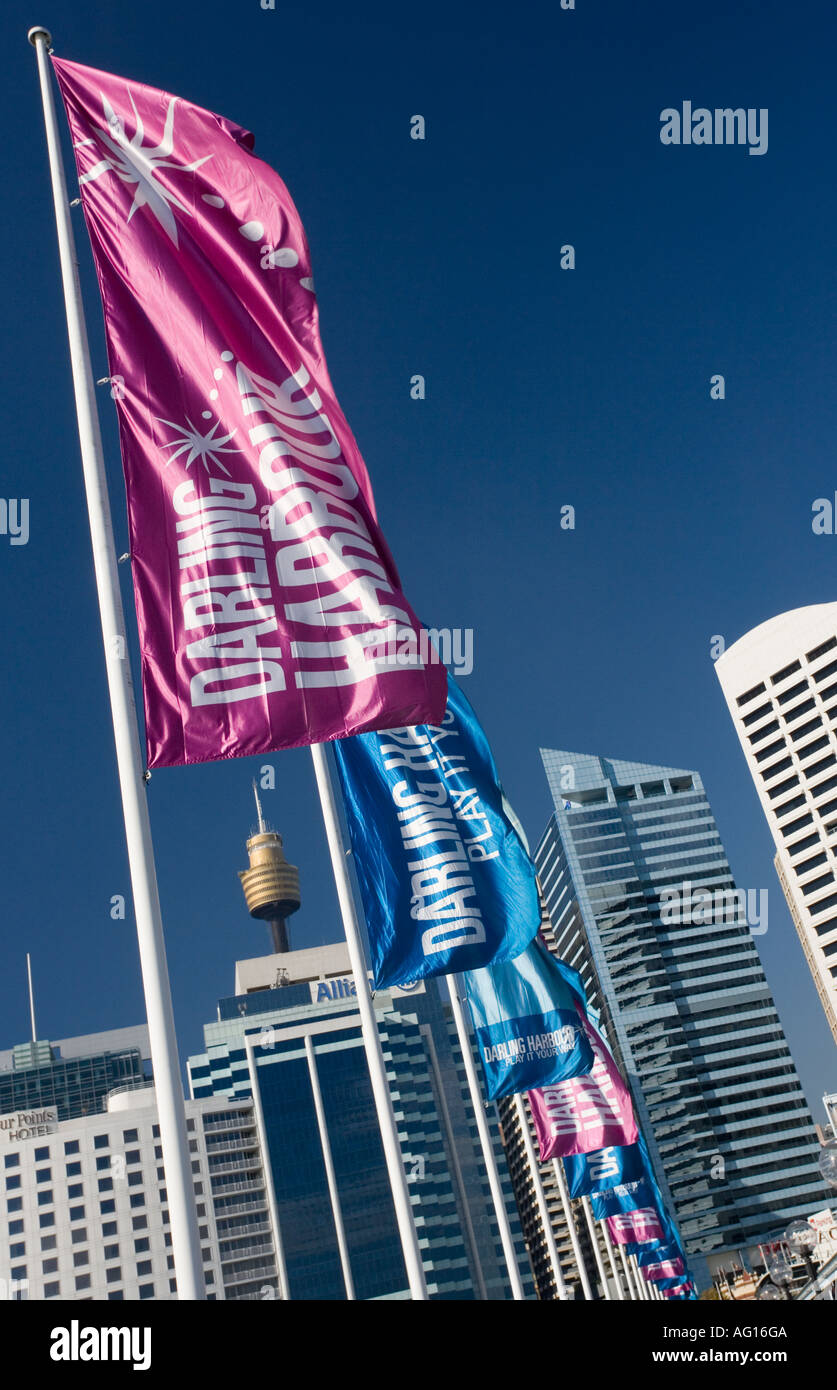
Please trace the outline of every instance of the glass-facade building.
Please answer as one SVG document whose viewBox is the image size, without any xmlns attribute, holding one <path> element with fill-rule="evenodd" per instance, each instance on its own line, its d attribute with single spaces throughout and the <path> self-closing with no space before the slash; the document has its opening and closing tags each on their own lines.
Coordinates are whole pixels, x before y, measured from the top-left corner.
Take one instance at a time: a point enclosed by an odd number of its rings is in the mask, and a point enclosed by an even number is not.
<svg viewBox="0 0 837 1390">
<path fill-rule="evenodd" d="M 631 1090 L 663 1196 L 670 1201 L 697 1274 L 723 1263 L 722 1252 L 750 1249 L 826 1201 L 826 1191 L 818 1170 L 816 1133 L 754 941 L 754 905 L 738 892 L 700 776 L 692 771 L 544 749 L 542 756 L 555 808 L 535 855 L 558 955 L 581 972 L 592 1004 L 601 1011 L 608 1039 Z"/>
<path fill-rule="evenodd" d="M 142 1083 L 145 1078 L 145 1060 L 148 1056 L 147 1034 L 144 1027 L 121 1029 L 77 1039 L 66 1039 L 57 1044 L 44 1041 L 22 1044 L 0 1054 L 0 1115 L 55 1107 L 59 1122 L 101 1112 L 107 1094 L 119 1086 Z"/>
<path fill-rule="evenodd" d="M 188 1062 L 193 1097 L 255 1098 L 270 1168 L 273 1200 L 291 1299 L 341 1300 L 352 1294 L 357 1299 L 408 1298 L 408 1287 L 345 947 L 325 947 L 264 958 L 264 971 L 251 970 L 234 997 L 219 1002 L 217 1020 L 204 1028 L 206 1051 Z M 429 1292 L 434 1299 L 501 1299 L 508 1295 L 505 1266 L 454 1027 L 434 980 L 407 989 L 376 992 L 375 1008 Z M 533 1283 L 507 1170 L 502 1176 L 525 1286 L 531 1295 Z M 499 1133 L 495 1124 L 495 1149 L 502 1172 L 505 1167 Z M 269 987 L 278 960 L 286 983 Z M 333 1166 L 334 1183 L 329 1182 L 327 1157 Z M 240 962 L 241 971 L 261 962 Z"/>
</svg>

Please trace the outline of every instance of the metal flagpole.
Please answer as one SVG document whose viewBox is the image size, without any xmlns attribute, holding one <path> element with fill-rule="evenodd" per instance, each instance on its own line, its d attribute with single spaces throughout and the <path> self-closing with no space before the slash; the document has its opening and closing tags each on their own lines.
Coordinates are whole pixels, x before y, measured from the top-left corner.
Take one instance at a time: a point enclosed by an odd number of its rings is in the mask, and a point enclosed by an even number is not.
<svg viewBox="0 0 837 1390">
<path fill-rule="evenodd" d="M 593 1217 L 589 1197 L 585 1196 L 581 1199 L 593 1248 L 594 1257 L 602 1284 L 605 1300 L 611 1301 L 611 1295 L 609 1287 L 606 1269 L 599 1245 L 597 1229 Z"/>
<path fill-rule="evenodd" d="M 562 1162 L 560 1158 L 555 1158 L 552 1163 L 565 1219 L 570 1237 L 584 1297 L 588 1302 L 593 1299 L 592 1291 L 585 1262 L 583 1256 L 566 1183 Z"/>
<path fill-rule="evenodd" d="M 72 229 L 48 59 L 52 38 L 47 30 L 37 25 L 27 35 L 36 50 L 49 158 L 81 452 L 124 819 L 156 1095 L 178 1296 L 180 1300 L 204 1299 L 205 1293 L 181 1080 L 142 761 L 121 600 L 102 447 Z"/>
<path fill-rule="evenodd" d="M 458 979 L 457 975 L 447 975 L 447 982 L 454 1020 L 458 1036 L 470 1094 L 475 1114 L 478 1132 L 506 1263 L 513 1299 L 519 1301 L 525 1298 L 495 1156 L 485 1112 L 485 1107 L 471 1048 L 471 1036 L 459 994 Z"/>
<path fill-rule="evenodd" d="M 34 1000 L 33 985 L 30 953 L 26 953 L 30 1013 L 32 1040 L 33 1044 L 37 1039 Z"/>
<path fill-rule="evenodd" d="M 624 1292 L 621 1279 L 615 1259 L 613 1247 L 606 1219 L 601 1224 L 610 1265 L 612 1271 L 617 1293 L 617 1299 L 624 1302 Z"/>
<path fill-rule="evenodd" d="M 363 946 L 342 840 L 337 807 L 325 747 L 314 743 L 311 750 L 334 876 L 356 989 L 364 1043 L 410 1291 L 414 1300 L 427 1300 L 428 1294 L 402 1157 L 369 984 Z"/>
<path fill-rule="evenodd" d="M 558 1293 L 559 1300 L 568 1300 L 568 1293 L 564 1279 L 538 1164 L 528 1124 L 528 1117 L 523 1096 L 518 1093 L 514 1097 L 515 1106 L 520 1126 L 524 1148 L 531 1176 L 547 1249 L 552 1267 Z"/>
<path fill-rule="evenodd" d="M 330 1198 L 347 1301 L 356 1299 L 349 1251 L 339 1194 L 320 1083 L 313 1038 L 306 1033 L 304 1041 L 317 1123 Z"/>
<path fill-rule="evenodd" d="M 642 1276 L 637 1261 L 636 1256 L 631 1256 L 632 1265 L 634 1276 L 639 1292 L 639 1296 L 641 1300 L 646 1300 L 651 1296 L 647 1291 L 647 1282 Z"/>
<path fill-rule="evenodd" d="M 629 1264 L 625 1255 L 623 1246 L 619 1245 L 619 1253 L 623 1268 L 628 1292 L 628 1297 L 630 1301 L 635 1301 L 637 1296 Z"/>
</svg>

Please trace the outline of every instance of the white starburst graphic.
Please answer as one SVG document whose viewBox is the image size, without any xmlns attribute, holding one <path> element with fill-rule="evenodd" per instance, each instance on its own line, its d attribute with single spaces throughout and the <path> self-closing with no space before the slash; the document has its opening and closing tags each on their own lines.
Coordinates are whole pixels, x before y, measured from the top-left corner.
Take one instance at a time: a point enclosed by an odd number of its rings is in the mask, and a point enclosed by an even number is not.
<svg viewBox="0 0 837 1390">
<path fill-rule="evenodd" d="M 240 452 L 237 446 L 228 447 L 236 431 L 226 435 L 215 436 L 221 421 L 217 421 L 209 431 L 202 433 L 187 416 L 185 426 L 157 417 L 159 422 L 167 425 L 178 432 L 177 437 L 164 446 L 175 450 L 166 461 L 167 464 L 184 453 L 188 453 L 185 463 L 187 470 L 195 460 L 200 460 L 209 475 L 211 463 L 229 477 L 229 471 L 218 456 L 223 453 Z"/>
<path fill-rule="evenodd" d="M 129 93 L 135 120 L 135 132 L 129 141 L 126 135 L 122 118 L 117 115 L 107 98 L 101 93 L 104 115 L 109 130 L 99 127 L 99 137 L 111 152 L 79 179 L 80 184 L 91 182 L 108 171 L 114 172 L 123 182 L 137 186 L 128 218 L 128 223 L 139 208 L 146 205 L 174 244 L 178 244 L 176 221 L 170 204 L 191 217 L 193 212 L 171 191 L 165 188 L 158 178 L 158 170 L 165 169 L 191 173 L 213 156 L 210 154 L 186 164 L 172 161 L 174 110 L 178 98 L 172 98 L 168 107 L 162 141 L 156 146 L 144 145 L 144 126 L 131 93 Z M 82 146 L 96 142 L 91 139 L 79 142 Z"/>
</svg>

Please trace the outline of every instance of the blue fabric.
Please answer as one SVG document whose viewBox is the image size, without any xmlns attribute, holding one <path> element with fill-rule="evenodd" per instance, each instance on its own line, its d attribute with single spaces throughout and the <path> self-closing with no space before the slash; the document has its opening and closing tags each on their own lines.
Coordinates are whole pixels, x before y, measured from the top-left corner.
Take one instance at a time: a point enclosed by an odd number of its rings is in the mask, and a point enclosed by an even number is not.
<svg viewBox="0 0 837 1390">
<path fill-rule="evenodd" d="M 595 1058 L 580 1019 L 577 972 L 567 970 L 537 938 L 512 962 L 470 971 L 463 977 L 490 1099 L 531 1090 L 590 1073 Z M 567 976 L 577 976 L 577 984 Z"/>
<path fill-rule="evenodd" d="M 591 1208 L 594 1219 L 603 1220 L 611 1216 L 636 1210 L 653 1208 L 659 1211 L 655 1194 L 650 1185 L 643 1178 L 642 1180 L 614 1187 L 602 1192 L 591 1195 Z"/>
<path fill-rule="evenodd" d="M 419 726 L 359 735 L 333 742 L 353 855 L 366 920 L 374 986 L 379 989 L 434 975 L 460 972 L 514 959 L 523 952 L 538 930 L 541 918 L 533 864 L 503 806 L 503 796 L 490 746 L 472 708 L 452 678 L 448 676 L 448 703 L 442 726 Z"/>
<path fill-rule="evenodd" d="M 628 1146 L 613 1146 L 583 1154 L 570 1155 L 562 1158 L 571 1197 L 601 1193 L 626 1184 L 640 1181 L 645 1178 L 645 1169 L 641 1152 L 638 1143 Z"/>
</svg>

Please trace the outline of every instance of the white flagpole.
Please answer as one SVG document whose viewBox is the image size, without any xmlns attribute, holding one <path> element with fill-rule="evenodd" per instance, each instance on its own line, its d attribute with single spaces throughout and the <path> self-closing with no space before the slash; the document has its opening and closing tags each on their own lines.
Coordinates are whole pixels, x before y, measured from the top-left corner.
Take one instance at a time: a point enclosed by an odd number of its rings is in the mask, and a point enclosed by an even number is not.
<svg viewBox="0 0 837 1390">
<path fill-rule="evenodd" d="M 618 1248 L 625 1276 L 630 1301 L 636 1301 L 637 1295 L 632 1276 L 631 1268 L 624 1251 L 624 1246 L 620 1244 Z"/>
<path fill-rule="evenodd" d="M 582 1203 L 592 1244 L 594 1256 L 601 1281 L 605 1300 L 612 1301 L 607 1276 L 606 1269 L 598 1240 L 597 1226 L 593 1218 L 589 1196 L 582 1197 Z"/>
<path fill-rule="evenodd" d="M 52 36 L 38 25 L 27 35 L 36 50 L 46 132 L 84 478 L 129 861 L 171 1226 L 172 1248 L 179 1300 L 204 1299 L 205 1293 L 183 1095 L 140 746 L 99 425 L 55 107 L 48 60 Z"/>
<path fill-rule="evenodd" d="M 606 1220 L 601 1223 L 605 1243 L 611 1268 L 613 1275 L 617 1293 L 617 1299 L 624 1302 L 624 1293 L 621 1279 L 615 1259 L 613 1247 Z"/>
<path fill-rule="evenodd" d="M 524 1300 L 525 1297 L 490 1133 L 485 1113 L 485 1106 L 471 1048 L 471 1037 L 459 994 L 458 977 L 454 975 L 447 975 L 447 982 L 454 1020 L 458 1036 L 485 1165 L 514 1301 Z"/>
<path fill-rule="evenodd" d="M 334 876 L 356 989 L 364 1043 L 410 1291 L 414 1300 L 427 1300 L 428 1294 L 399 1141 L 368 978 L 365 957 L 343 845 L 336 802 L 325 747 L 314 743 L 311 750 Z"/>
<path fill-rule="evenodd" d="M 559 1300 L 568 1300 L 568 1293 L 564 1279 L 545 1194 L 528 1122 L 528 1116 L 523 1096 L 519 1093 L 514 1096 L 515 1107 L 521 1130 L 522 1138 L 532 1181 L 546 1245 L 553 1271 Z"/>
<path fill-rule="evenodd" d="M 578 1235 L 564 1173 L 561 1159 L 556 1157 L 553 1161 L 553 1167 L 565 1219 L 570 1237 L 584 1297 L 588 1301 L 592 1301 L 592 1291 Z"/>
</svg>

